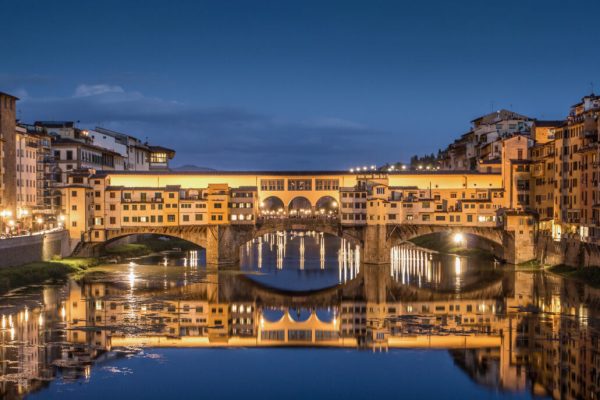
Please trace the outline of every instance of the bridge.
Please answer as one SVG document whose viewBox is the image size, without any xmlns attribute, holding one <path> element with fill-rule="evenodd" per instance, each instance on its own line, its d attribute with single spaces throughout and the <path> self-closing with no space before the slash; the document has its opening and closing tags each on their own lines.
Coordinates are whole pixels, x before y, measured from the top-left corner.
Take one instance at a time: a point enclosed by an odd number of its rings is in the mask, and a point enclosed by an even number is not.
<svg viewBox="0 0 600 400">
<path fill-rule="evenodd" d="M 86 182 L 67 185 L 64 189 L 65 224 L 72 238 L 81 238 L 88 248 L 98 246 L 124 236 L 149 233 L 183 238 L 206 249 L 207 263 L 218 265 L 235 264 L 239 258 L 238 248 L 249 240 L 270 232 L 289 230 L 309 230 L 333 234 L 361 245 L 364 263 L 389 263 L 389 249 L 396 244 L 427 234 L 442 233 L 459 233 L 477 238 L 476 244 L 491 250 L 497 257 L 516 264 L 535 258 L 533 218 L 525 213 L 508 209 L 498 174 L 414 173 L 393 175 L 377 173 L 355 174 L 319 171 L 314 172 L 224 173 L 120 173 L 104 172 L 89 176 Z"/>
<path fill-rule="evenodd" d="M 151 234 L 179 238 L 205 248 L 207 264 L 217 266 L 235 265 L 239 262 L 240 248 L 250 240 L 275 232 L 296 230 L 321 232 L 337 236 L 361 247 L 362 264 L 388 264 L 390 260 L 390 252 L 392 247 L 422 236 L 437 234 L 451 235 L 456 233 L 477 238 L 473 245 L 488 249 L 498 258 L 502 259 L 506 256 L 503 245 L 508 233 L 498 228 L 484 227 L 466 227 L 435 225 L 413 225 L 409 224 L 345 226 L 335 217 L 308 217 L 301 218 L 279 217 L 277 218 L 261 218 L 251 225 L 202 225 L 180 226 L 147 226 L 123 227 L 119 229 L 107 230 L 104 242 L 91 243 L 92 252 L 113 241 L 131 235 Z"/>
</svg>

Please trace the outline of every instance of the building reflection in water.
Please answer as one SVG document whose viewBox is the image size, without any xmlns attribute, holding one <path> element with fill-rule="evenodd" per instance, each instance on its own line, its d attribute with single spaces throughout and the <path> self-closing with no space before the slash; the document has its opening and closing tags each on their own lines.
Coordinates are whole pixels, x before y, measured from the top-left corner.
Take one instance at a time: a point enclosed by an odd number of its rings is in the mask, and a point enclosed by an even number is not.
<svg viewBox="0 0 600 400">
<path fill-rule="evenodd" d="M 135 265 L 116 266 L 114 274 L 69 282 L 64 286 L 50 286 L 28 300 L 13 305 L 8 298 L 1 324 L 2 398 L 16 398 L 41 387 L 60 370 L 64 379 L 86 379 L 93 373 L 92 364 L 107 354 L 124 355 L 136 348 L 157 346 L 190 347 L 330 346 L 385 351 L 391 348 L 431 348 L 448 349 L 457 367 L 462 369 L 477 383 L 502 390 L 526 391 L 559 399 L 598 398 L 600 387 L 600 291 L 542 273 L 516 272 L 507 268 L 492 279 L 474 280 L 452 286 L 456 275 L 464 274 L 466 266 L 452 258 L 445 261 L 428 252 L 404 247 L 393 250 L 390 264 L 382 266 L 360 265 L 358 249 L 343 240 L 338 253 L 338 271 L 342 285 L 297 295 L 270 289 L 239 274 L 208 272 L 201 268 L 173 268 L 169 273 L 156 275 L 156 267 Z M 255 243 L 275 251 L 287 240 L 274 236 Z M 303 239 L 306 247 L 312 240 L 320 253 L 322 237 L 294 236 L 290 241 Z"/>
</svg>

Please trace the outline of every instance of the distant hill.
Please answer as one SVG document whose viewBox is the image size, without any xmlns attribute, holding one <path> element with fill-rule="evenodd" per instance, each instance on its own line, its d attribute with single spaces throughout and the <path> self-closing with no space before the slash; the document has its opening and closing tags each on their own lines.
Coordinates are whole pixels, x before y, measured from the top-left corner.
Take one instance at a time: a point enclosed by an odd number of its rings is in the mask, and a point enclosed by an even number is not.
<svg viewBox="0 0 600 400">
<path fill-rule="evenodd" d="M 182 166 L 171 168 L 171 170 L 176 171 L 215 171 L 215 169 L 207 167 L 192 165 L 187 164 Z"/>
</svg>

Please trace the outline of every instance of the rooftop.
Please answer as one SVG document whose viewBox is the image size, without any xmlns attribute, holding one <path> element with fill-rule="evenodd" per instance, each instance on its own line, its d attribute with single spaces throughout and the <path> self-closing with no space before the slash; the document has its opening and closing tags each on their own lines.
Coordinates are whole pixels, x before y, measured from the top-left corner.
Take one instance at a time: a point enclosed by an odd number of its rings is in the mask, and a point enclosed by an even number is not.
<svg viewBox="0 0 600 400">
<path fill-rule="evenodd" d="M 154 175 L 187 176 L 191 175 L 206 176 L 211 176 L 252 175 L 275 176 L 336 176 L 340 175 L 347 176 L 359 176 L 360 174 L 337 170 L 322 170 L 284 171 L 280 170 L 276 171 L 260 170 L 255 171 L 98 171 L 97 175 Z M 450 171 L 436 170 L 411 170 L 409 171 L 395 171 L 386 173 L 381 175 L 399 176 L 404 175 L 466 175 L 489 176 L 501 175 L 496 172 L 482 172 L 467 170 L 454 170 Z"/>
</svg>

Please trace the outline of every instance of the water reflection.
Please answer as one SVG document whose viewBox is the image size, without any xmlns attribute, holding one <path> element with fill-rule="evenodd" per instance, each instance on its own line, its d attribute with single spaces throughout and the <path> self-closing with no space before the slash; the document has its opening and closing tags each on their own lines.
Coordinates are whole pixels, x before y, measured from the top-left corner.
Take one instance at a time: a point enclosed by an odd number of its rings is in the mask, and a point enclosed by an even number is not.
<svg viewBox="0 0 600 400">
<path fill-rule="evenodd" d="M 281 231 L 263 235 L 249 242 L 244 246 L 241 256 L 241 270 L 254 273 L 249 277 L 267 286 L 284 290 L 306 291 L 330 287 L 353 280 L 360 271 L 360 247 L 348 240 L 319 232 L 311 231 Z"/>
<path fill-rule="evenodd" d="M 0 341 L 2 367 L 0 389 L 2 398 L 15 398 L 42 388 L 58 376 L 63 381 L 84 382 L 94 376 L 97 364 L 116 357 L 126 357 L 152 347 L 262 347 L 285 346 L 338 347 L 384 352 L 399 348 L 448 349 L 456 367 L 464 371 L 476 384 L 505 391 L 548 396 L 558 399 L 597 398 L 600 390 L 600 291 L 540 272 L 522 272 L 485 265 L 477 266 L 466 259 L 447 258 L 414 248 L 403 247 L 393 250 L 391 264 L 382 266 L 360 265 L 358 249 L 341 240 L 331 243 L 321 235 L 275 235 L 255 242 L 243 249 L 256 256 L 262 246 L 265 257 L 261 270 L 277 274 L 289 268 L 302 276 L 313 270 L 319 280 L 322 272 L 331 270 L 338 285 L 311 292 L 284 291 L 264 285 L 251 274 L 256 269 L 216 272 L 190 265 L 191 254 L 180 255 L 189 262 L 147 265 L 141 259 L 132 264 L 106 266 L 102 271 L 62 285 L 33 289 L 2 299 Z M 304 271 L 300 267 L 300 245 L 304 245 Z M 277 266 L 278 252 L 282 252 L 283 268 Z M 321 269 L 321 254 L 325 254 L 325 268 Z M 285 258 L 296 257 L 289 264 Z"/>
</svg>

